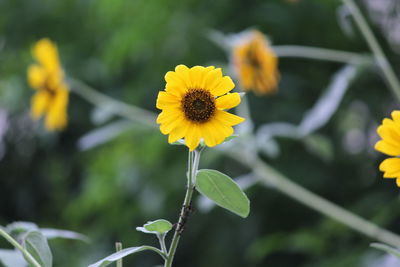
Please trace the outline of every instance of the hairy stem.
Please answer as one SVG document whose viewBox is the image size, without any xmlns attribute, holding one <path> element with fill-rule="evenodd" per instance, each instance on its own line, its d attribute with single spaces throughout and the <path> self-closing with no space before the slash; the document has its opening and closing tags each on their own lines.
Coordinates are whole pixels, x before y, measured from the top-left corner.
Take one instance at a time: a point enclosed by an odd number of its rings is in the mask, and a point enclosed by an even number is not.
<svg viewBox="0 0 400 267">
<path fill-rule="evenodd" d="M 200 157 L 200 151 L 196 150 L 189 153 L 188 161 L 187 184 L 187 188 L 185 197 L 179 218 L 178 222 L 176 226 L 173 238 L 171 244 L 169 252 L 164 267 L 171 267 L 173 262 L 174 257 L 180 238 L 184 225 L 186 222 L 188 214 L 190 210 L 192 195 L 194 190 L 195 182 L 195 178 L 198 168 Z"/>
</svg>

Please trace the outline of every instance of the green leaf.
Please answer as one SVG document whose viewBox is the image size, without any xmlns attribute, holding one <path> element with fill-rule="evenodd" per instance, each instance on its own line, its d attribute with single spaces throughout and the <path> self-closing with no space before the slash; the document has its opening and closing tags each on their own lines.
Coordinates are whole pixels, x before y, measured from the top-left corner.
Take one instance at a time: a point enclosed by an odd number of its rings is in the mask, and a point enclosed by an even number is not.
<svg viewBox="0 0 400 267">
<path fill-rule="evenodd" d="M 29 252 L 42 267 L 51 267 L 52 265 L 52 254 L 50 249 L 48 245 L 47 239 L 38 231 L 37 230 L 33 230 L 26 233 L 23 237 L 22 244 L 25 249 Z"/>
<path fill-rule="evenodd" d="M 398 258 L 400 258 L 400 251 L 397 249 L 393 247 L 389 246 L 385 244 L 379 243 L 371 243 L 370 246 L 383 251 L 393 255 L 397 257 Z"/>
<path fill-rule="evenodd" d="M 240 188 L 231 178 L 224 174 L 215 170 L 202 169 L 198 171 L 196 178 L 196 188 L 200 193 L 213 201 L 218 205 L 244 218 L 248 216 L 250 209 L 250 202 L 245 194 Z"/>
<path fill-rule="evenodd" d="M 38 230 L 38 226 L 35 223 L 22 221 L 18 221 L 7 225 L 5 228 L 6 232 L 7 232 L 12 235 L 16 235 L 27 232 L 28 231 Z"/>
<path fill-rule="evenodd" d="M 143 227 L 137 227 L 136 230 L 146 233 L 157 234 L 165 234 L 171 230 L 172 229 L 172 225 L 169 221 L 162 219 L 158 219 L 160 220 L 151 221 L 147 222 Z"/>
<path fill-rule="evenodd" d="M 89 267 L 102 267 L 107 266 L 112 263 L 123 258 L 124 257 L 129 255 L 135 253 L 145 250 L 157 250 L 157 249 L 152 247 L 146 246 L 141 246 L 139 247 L 132 247 L 123 249 L 120 251 L 116 252 L 101 260 L 95 263 L 88 266 Z"/>
<path fill-rule="evenodd" d="M 11 267 L 26 267 L 26 262 L 23 257 L 20 251 L 13 249 L 15 250 L 9 249 L 0 249 L 0 266 Z"/>
</svg>

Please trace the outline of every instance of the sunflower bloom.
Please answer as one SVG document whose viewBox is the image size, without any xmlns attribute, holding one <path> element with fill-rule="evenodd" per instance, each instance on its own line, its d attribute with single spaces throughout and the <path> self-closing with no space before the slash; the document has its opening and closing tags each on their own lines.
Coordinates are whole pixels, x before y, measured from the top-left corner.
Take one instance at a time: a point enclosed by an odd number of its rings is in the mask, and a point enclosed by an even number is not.
<svg viewBox="0 0 400 267">
<path fill-rule="evenodd" d="M 160 130 L 163 134 L 168 135 L 168 142 L 172 144 L 183 137 L 191 152 L 199 145 L 201 138 L 207 146 L 212 147 L 221 143 L 228 137 L 232 135 L 234 131 L 232 127 L 244 121 L 244 119 L 238 116 L 229 113 L 223 110 L 232 108 L 240 104 L 241 99 L 239 93 L 228 93 L 235 87 L 230 77 L 222 75 L 221 69 L 212 66 L 208 67 L 197 66 L 189 68 L 184 65 L 178 65 L 174 71 L 169 71 L 165 76 L 166 84 L 165 91 L 159 92 L 156 105 L 158 109 L 162 110 L 157 119 L 157 123 L 160 124 Z"/>
<path fill-rule="evenodd" d="M 394 111 L 391 113 L 392 119 L 386 118 L 383 120 L 382 124 L 378 127 L 377 132 L 382 139 L 375 144 L 375 149 L 379 151 L 392 157 L 384 160 L 379 167 L 380 171 L 384 172 L 384 178 L 396 178 L 396 184 L 400 187 L 400 129 L 400 111 Z"/>
<path fill-rule="evenodd" d="M 278 60 L 275 54 L 270 47 L 269 43 L 265 36 L 261 32 L 254 30 L 244 35 L 241 41 L 234 45 L 233 52 L 233 64 L 242 88 L 247 91 L 252 90 L 258 94 L 270 94 L 276 92 L 279 79 L 279 73 L 277 68 Z"/>
<path fill-rule="evenodd" d="M 28 69 L 27 75 L 29 85 L 36 91 L 31 100 L 31 114 L 33 118 L 37 120 L 44 115 L 45 119 L 45 127 L 51 131 L 64 129 L 67 124 L 67 109 L 69 94 L 67 85 L 64 81 L 64 73 L 59 61 L 58 51 L 56 45 L 48 39 L 45 38 L 38 41 L 34 46 L 32 50 L 33 57 L 37 60 L 38 64 L 32 64 Z"/>
</svg>

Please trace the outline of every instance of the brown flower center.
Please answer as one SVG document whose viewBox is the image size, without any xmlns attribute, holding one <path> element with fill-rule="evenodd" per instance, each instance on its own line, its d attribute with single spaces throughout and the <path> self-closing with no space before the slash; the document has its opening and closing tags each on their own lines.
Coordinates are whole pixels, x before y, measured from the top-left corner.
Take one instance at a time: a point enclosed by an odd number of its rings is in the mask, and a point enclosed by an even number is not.
<svg viewBox="0 0 400 267">
<path fill-rule="evenodd" d="M 253 68 L 257 69 L 261 68 L 261 63 L 257 55 L 257 49 L 256 44 L 252 43 L 249 48 L 247 52 L 247 59 L 246 59 L 248 64 L 252 66 Z"/>
<path fill-rule="evenodd" d="M 190 89 L 185 95 L 182 100 L 182 107 L 186 118 L 194 122 L 203 123 L 208 121 L 212 117 L 215 112 L 216 107 L 214 98 L 209 91 L 202 89 Z"/>
</svg>

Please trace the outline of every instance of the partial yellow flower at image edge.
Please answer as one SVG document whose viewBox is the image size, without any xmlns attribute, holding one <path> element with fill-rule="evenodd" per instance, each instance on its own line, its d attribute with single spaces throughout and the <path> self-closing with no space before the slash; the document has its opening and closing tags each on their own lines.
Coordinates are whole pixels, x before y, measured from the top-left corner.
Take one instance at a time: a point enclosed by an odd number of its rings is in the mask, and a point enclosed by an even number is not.
<svg viewBox="0 0 400 267">
<path fill-rule="evenodd" d="M 392 119 L 386 117 L 376 131 L 381 138 L 375 145 L 375 149 L 378 151 L 393 157 L 386 159 L 380 164 L 379 169 L 380 171 L 384 172 L 383 178 L 396 178 L 396 183 L 400 188 L 400 140 L 400 111 L 394 111 L 391 113 Z"/>
<path fill-rule="evenodd" d="M 183 138 L 190 151 L 193 151 L 203 139 L 206 146 L 212 147 L 222 143 L 228 137 L 232 135 L 234 131 L 232 126 L 236 125 L 244 121 L 245 119 L 224 111 L 240 104 L 241 99 L 239 93 L 228 93 L 234 88 L 234 84 L 229 76 L 223 76 L 221 69 L 213 66 L 206 67 L 200 66 L 196 66 L 189 68 L 184 65 L 178 65 L 174 71 L 169 71 L 165 76 L 166 86 L 164 91 L 159 92 L 156 105 L 162 111 L 157 118 L 157 123 L 160 124 L 160 130 L 163 134 L 168 135 L 168 142 L 171 143 Z"/>
<path fill-rule="evenodd" d="M 57 46 L 53 42 L 46 38 L 43 38 L 36 43 L 32 49 L 32 54 L 37 63 L 29 66 L 27 73 L 29 85 L 36 91 L 31 100 L 31 114 L 34 119 L 37 120 L 44 116 L 45 128 L 50 131 L 61 130 L 65 128 L 67 124 L 67 111 L 69 95 L 68 86 L 64 81 L 64 72 L 60 64 Z"/>
</svg>

